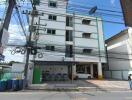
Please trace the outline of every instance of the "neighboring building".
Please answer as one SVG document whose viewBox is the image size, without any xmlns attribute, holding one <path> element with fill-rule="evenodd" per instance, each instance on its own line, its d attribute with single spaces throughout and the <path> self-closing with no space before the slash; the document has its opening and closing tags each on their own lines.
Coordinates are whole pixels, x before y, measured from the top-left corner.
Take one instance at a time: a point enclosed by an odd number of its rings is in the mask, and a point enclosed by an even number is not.
<svg viewBox="0 0 132 100">
<path fill-rule="evenodd" d="M 67 1 L 65 0 L 42 0 L 39 6 L 35 6 L 37 10 L 40 15 L 35 17 L 34 27 L 35 25 L 37 30 L 33 33 L 37 33 L 40 35 L 39 36 L 35 34 L 32 38 L 33 40 L 37 39 L 37 43 L 36 41 L 38 47 L 42 47 L 44 48 L 40 50 L 39 49 L 37 54 L 34 59 L 35 66 L 34 67 L 34 75 L 33 80 L 34 80 L 36 84 L 41 78 L 43 81 L 43 77 L 45 73 L 56 74 L 65 74 L 69 76 L 73 74 L 73 76 L 77 76 L 81 78 L 85 78 L 85 77 L 89 76 L 93 78 L 102 78 L 102 66 L 105 62 L 106 64 L 105 52 L 104 39 L 103 34 L 103 30 L 101 18 L 92 17 L 80 15 L 71 14 L 67 12 Z"/>
<path fill-rule="evenodd" d="M 124 30 L 112 37 L 106 40 L 107 47 L 108 57 L 108 69 L 109 70 L 105 71 L 105 77 L 110 78 L 121 79 L 125 79 L 127 80 L 129 72 L 130 73 L 132 73 L 132 28 L 127 28 L 129 29 Z"/>
<path fill-rule="evenodd" d="M 11 62 L 13 63 L 6 63 L 0 64 L 0 79 L 6 79 L 4 80 L 13 79 L 23 79 L 24 77 L 24 71 L 25 63 L 15 62 Z M 30 62 L 29 64 L 28 74 L 28 78 L 30 85 L 32 82 L 32 76 L 33 72 L 32 71 L 33 66 Z"/>
</svg>

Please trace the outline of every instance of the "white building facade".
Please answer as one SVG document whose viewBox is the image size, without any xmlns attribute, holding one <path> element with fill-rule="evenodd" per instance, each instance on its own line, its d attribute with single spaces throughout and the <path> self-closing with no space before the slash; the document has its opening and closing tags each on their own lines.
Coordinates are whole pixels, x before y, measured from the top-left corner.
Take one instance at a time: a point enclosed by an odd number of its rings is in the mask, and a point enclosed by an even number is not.
<svg viewBox="0 0 132 100">
<path fill-rule="evenodd" d="M 71 74 L 73 77 L 77 76 L 80 78 L 89 78 L 87 77 L 96 78 L 102 78 L 102 64 L 106 63 L 105 50 L 103 32 L 103 30 L 101 18 L 96 17 L 92 17 L 80 15 L 76 15 L 75 13 L 72 14 L 67 12 L 67 1 L 65 0 L 41 0 L 40 5 L 35 7 L 37 8 L 36 9 L 40 15 L 35 17 L 34 26 L 36 26 L 36 31 L 35 31 L 33 36 L 32 37 L 33 41 L 36 41 L 36 45 L 42 49 L 37 50 L 37 54 L 34 58 L 34 62 L 35 64 L 34 69 L 34 73 L 35 73 L 36 69 L 40 75 L 40 76 L 37 75 L 41 80 L 43 80 L 43 76 L 47 73 L 54 74 L 66 74 L 70 77 Z M 38 79 L 34 79 L 32 80 L 36 80 Z M 34 75 L 34 77 L 36 76 L 35 74 Z"/>
<path fill-rule="evenodd" d="M 128 78 L 128 74 L 132 73 L 132 28 L 129 28 L 125 30 L 112 37 L 107 40 L 106 40 L 108 55 L 108 65 L 109 69 L 106 71 L 105 72 L 105 77 L 109 78 L 120 79 L 127 80 Z"/>
</svg>

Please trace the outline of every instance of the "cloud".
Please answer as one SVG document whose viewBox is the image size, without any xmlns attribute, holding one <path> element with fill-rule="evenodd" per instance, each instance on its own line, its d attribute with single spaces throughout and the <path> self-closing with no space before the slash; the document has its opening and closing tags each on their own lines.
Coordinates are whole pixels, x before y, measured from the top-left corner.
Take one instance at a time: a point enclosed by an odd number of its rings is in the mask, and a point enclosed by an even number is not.
<svg viewBox="0 0 132 100">
<path fill-rule="evenodd" d="M 14 45 L 19 43 L 20 45 L 24 43 L 26 43 L 26 38 L 23 33 L 21 28 L 17 25 L 10 25 L 9 30 L 10 36 L 9 34 L 9 39 L 8 43 L 10 44 L 11 41 Z M 27 26 L 26 25 L 26 27 L 27 27 Z"/>
<path fill-rule="evenodd" d="M 14 25 L 10 25 L 9 29 L 8 33 L 9 31 L 9 39 L 8 44 L 17 45 L 24 45 L 26 42 L 25 36 L 24 35 L 20 27 L 19 29 L 17 24 L 16 26 L 14 23 Z M 4 50 L 5 60 L 6 61 L 18 61 L 23 62 L 24 56 L 24 55 L 19 54 L 11 55 L 11 51 L 9 51 L 13 49 L 9 47 L 8 47 Z M 28 27 L 26 26 L 25 26 L 26 28 Z"/>
<path fill-rule="evenodd" d="M 12 48 L 7 48 L 4 50 L 5 60 L 6 62 L 15 61 L 23 62 L 24 58 L 24 55 L 19 54 L 11 55 L 11 52 Z"/>
</svg>

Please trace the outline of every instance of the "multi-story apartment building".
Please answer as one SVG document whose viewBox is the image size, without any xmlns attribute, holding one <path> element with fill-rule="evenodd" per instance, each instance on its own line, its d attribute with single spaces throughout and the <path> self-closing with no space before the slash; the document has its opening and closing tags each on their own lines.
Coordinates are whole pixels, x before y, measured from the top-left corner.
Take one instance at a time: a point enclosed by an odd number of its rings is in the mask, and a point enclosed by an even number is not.
<svg viewBox="0 0 132 100">
<path fill-rule="evenodd" d="M 67 1 L 65 0 L 41 0 L 40 5 L 35 7 L 37 12 L 42 16 L 37 16 L 35 17 L 34 26 L 36 25 L 37 29 L 36 29 L 35 33 L 38 33 L 37 36 L 35 34 L 32 39 L 36 42 L 37 46 L 42 47 L 44 48 L 39 50 L 35 58 L 34 59 L 35 66 L 34 67 L 34 72 L 33 77 L 34 83 L 36 83 L 45 77 L 46 73 L 52 74 L 53 76 L 57 74 L 64 74 L 68 76 L 72 75 L 73 76 L 77 76 L 81 78 L 91 77 L 94 78 L 102 78 L 102 63 L 106 63 L 105 54 L 104 39 L 103 34 L 102 23 L 101 18 L 96 17 L 92 17 L 80 15 L 76 15 L 75 13 L 68 13 L 67 10 Z M 37 42 L 34 38 L 38 37 L 37 38 Z"/>
</svg>

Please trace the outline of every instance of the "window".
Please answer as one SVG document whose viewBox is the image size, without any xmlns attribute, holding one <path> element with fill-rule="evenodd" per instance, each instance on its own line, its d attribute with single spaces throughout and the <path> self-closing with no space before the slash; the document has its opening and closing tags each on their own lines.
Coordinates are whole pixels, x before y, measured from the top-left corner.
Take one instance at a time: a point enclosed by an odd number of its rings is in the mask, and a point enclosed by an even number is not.
<svg viewBox="0 0 132 100">
<path fill-rule="evenodd" d="M 57 2 L 55 1 L 49 1 L 49 7 L 51 7 L 56 8 L 57 6 Z"/>
<path fill-rule="evenodd" d="M 46 50 L 55 51 L 55 47 L 53 46 L 46 46 Z"/>
<path fill-rule="evenodd" d="M 56 30 L 48 29 L 47 30 L 47 34 L 55 35 L 56 34 Z"/>
<path fill-rule="evenodd" d="M 57 16 L 53 15 L 49 15 L 49 18 L 47 19 L 52 20 L 56 21 L 57 20 Z"/>
<path fill-rule="evenodd" d="M 89 25 L 91 21 L 92 20 L 83 19 L 82 22 L 82 24 Z"/>
<path fill-rule="evenodd" d="M 90 65 L 77 65 L 76 70 L 77 73 L 80 74 L 91 74 L 91 70 Z"/>
<path fill-rule="evenodd" d="M 66 45 L 66 49 L 65 54 L 66 57 L 73 57 L 73 46 L 71 45 Z"/>
<path fill-rule="evenodd" d="M 69 16 L 67 16 L 66 19 L 66 26 L 68 26 L 72 27 L 73 25 L 73 18 Z"/>
<path fill-rule="evenodd" d="M 72 30 L 66 30 L 66 41 L 73 41 L 73 35 Z"/>
<path fill-rule="evenodd" d="M 77 65 L 77 66 L 76 70 L 78 74 L 84 74 L 85 72 L 85 66 L 83 65 Z"/>
<path fill-rule="evenodd" d="M 92 49 L 83 49 L 83 53 L 87 54 L 92 52 Z"/>
<path fill-rule="evenodd" d="M 83 33 L 82 36 L 84 38 L 90 38 L 91 34 L 92 33 Z"/>
</svg>

